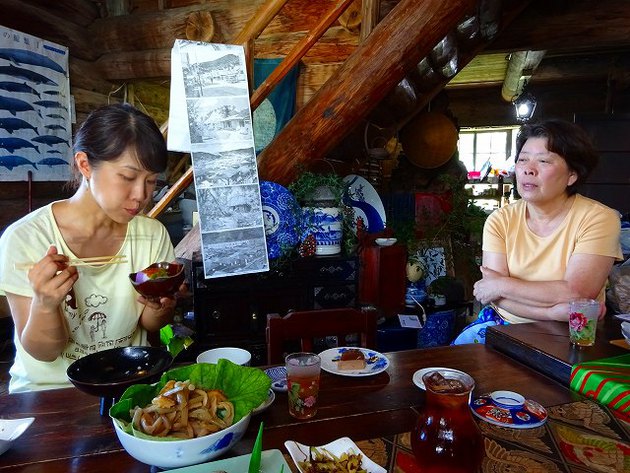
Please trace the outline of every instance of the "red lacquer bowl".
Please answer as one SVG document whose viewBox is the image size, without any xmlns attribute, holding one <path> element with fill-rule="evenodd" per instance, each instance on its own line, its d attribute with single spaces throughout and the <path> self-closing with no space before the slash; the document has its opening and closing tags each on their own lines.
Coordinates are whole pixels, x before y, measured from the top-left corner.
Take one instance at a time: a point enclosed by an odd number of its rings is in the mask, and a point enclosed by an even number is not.
<svg viewBox="0 0 630 473">
<path fill-rule="evenodd" d="M 179 289 L 185 278 L 184 265 L 178 263 L 161 262 L 155 263 L 140 271 L 129 275 L 130 280 L 137 292 L 149 299 L 155 299 L 172 295 Z"/>
</svg>

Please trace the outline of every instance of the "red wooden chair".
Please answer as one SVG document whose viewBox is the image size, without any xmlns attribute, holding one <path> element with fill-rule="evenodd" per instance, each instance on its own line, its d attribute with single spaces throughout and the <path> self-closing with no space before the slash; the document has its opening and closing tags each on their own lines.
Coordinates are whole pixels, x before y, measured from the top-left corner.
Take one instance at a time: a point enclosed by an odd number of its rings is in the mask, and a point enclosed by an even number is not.
<svg viewBox="0 0 630 473">
<path fill-rule="evenodd" d="M 337 336 L 342 346 L 345 335 L 358 334 L 360 338 L 360 347 L 375 349 L 376 339 L 376 311 L 362 311 L 352 308 L 329 309 L 298 311 L 293 311 L 282 317 L 277 314 L 268 314 L 266 330 L 267 352 L 268 364 L 276 364 L 284 362 L 284 348 L 285 342 L 299 342 L 302 351 L 313 351 L 313 338 L 331 336 Z"/>
</svg>

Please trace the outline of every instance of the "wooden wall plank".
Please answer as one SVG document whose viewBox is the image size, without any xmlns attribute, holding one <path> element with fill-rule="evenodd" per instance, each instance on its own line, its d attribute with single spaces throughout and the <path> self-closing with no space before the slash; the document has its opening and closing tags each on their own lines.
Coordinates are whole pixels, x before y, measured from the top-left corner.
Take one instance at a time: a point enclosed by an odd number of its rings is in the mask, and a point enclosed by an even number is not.
<svg viewBox="0 0 630 473">
<path fill-rule="evenodd" d="M 630 22 L 630 2 L 626 0 L 601 0 L 595 3 L 589 0 L 571 0 L 570 8 L 563 2 L 550 2 L 546 0 L 534 0 L 523 13 L 516 18 L 504 32 L 488 47 L 486 51 L 543 50 L 598 50 L 604 48 L 616 49 L 630 46 L 629 26 Z"/>
<path fill-rule="evenodd" d="M 116 85 L 105 79 L 98 65 L 93 62 L 85 61 L 75 57 L 74 58 L 71 53 L 69 62 L 70 68 L 70 79 L 71 89 L 77 87 L 106 94 Z"/>
<path fill-rule="evenodd" d="M 86 27 L 100 17 L 101 12 L 95 3 L 90 0 L 55 0 L 52 2 L 49 0 L 28 0 L 28 3 L 35 5 L 43 9 L 49 9 L 54 5 L 55 14 L 75 24 Z M 25 0 L 21 3 L 27 3 Z"/>
<path fill-rule="evenodd" d="M 141 51 L 121 52 L 102 55 L 96 62 L 97 66 L 102 70 L 105 78 L 111 81 L 129 80 L 143 78 L 170 77 L 170 62 L 171 48 L 168 49 L 157 49 Z"/>
<path fill-rule="evenodd" d="M 69 47 L 71 55 L 86 60 L 95 60 L 97 56 L 92 46 L 91 39 L 86 29 L 56 14 L 54 10 L 41 8 L 21 0 L 1 0 L 0 7 L 2 14 L 2 25 L 20 31 Z"/>
</svg>

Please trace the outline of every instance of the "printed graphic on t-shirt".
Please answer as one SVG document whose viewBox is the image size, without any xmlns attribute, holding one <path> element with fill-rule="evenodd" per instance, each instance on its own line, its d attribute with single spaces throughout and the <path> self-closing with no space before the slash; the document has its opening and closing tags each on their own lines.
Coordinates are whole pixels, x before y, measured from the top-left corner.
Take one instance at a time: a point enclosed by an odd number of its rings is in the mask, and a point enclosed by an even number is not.
<svg viewBox="0 0 630 473">
<path fill-rule="evenodd" d="M 76 310 L 70 304 L 72 298 L 67 298 L 65 302 L 65 312 L 70 331 L 69 343 L 64 352 L 64 358 L 75 360 L 92 353 L 106 349 L 122 346 L 126 346 L 133 337 L 135 332 L 128 333 L 118 338 L 108 338 L 108 326 L 109 300 L 107 296 L 96 294 L 90 294 Z"/>
</svg>

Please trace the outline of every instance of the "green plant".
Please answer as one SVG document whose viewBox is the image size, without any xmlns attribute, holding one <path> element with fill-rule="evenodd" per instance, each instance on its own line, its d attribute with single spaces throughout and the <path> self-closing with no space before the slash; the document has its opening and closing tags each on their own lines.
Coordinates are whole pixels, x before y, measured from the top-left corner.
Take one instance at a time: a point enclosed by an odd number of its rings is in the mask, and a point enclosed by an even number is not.
<svg viewBox="0 0 630 473">
<path fill-rule="evenodd" d="M 296 180 L 287 187 L 301 205 L 305 204 L 313 200 L 321 192 L 322 188 L 327 188 L 330 192 L 326 194 L 327 199 L 332 200 L 337 204 L 341 203 L 343 195 L 347 187 L 341 176 L 331 173 L 320 174 L 309 171 L 304 171 L 298 176 Z"/>
<path fill-rule="evenodd" d="M 444 187 L 451 195 L 452 210 L 446 214 L 441 224 L 431 228 L 423 228 L 424 236 L 428 241 L 438 241 L 444 238 L 450 239 L 455 265 L 469 274 L 475 280 L 480 278 L 479 265 L 481 254 L 481 243 L 483 227 L 488 215 L 485 211 L 470 200 L 470 196 L 465 188 L 466 180 L 455 178 L 449 175 L 443 175 L 439 177 Z"/>
</svg>

